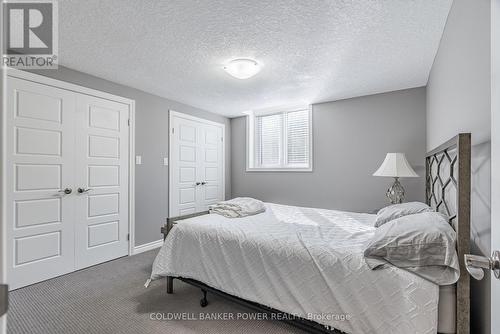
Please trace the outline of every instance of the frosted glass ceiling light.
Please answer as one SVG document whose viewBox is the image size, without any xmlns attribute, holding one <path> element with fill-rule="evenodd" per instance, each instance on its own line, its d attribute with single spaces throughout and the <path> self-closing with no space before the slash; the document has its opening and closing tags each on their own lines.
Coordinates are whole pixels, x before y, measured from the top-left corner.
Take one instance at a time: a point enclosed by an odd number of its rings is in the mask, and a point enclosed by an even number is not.
<svg viewBox="0 0 500 334">
<path fill-rule="evenodd" d="M 247 79 L 255 75 L 259 72 L 261 68 L 258 63 L 254 60 L 250 59 L 246 59 L 240 58 L 242 59 L 235 59 L 229 62 L 224 68 L 225 71 L 232 76 L 239 79 Z"/>
</svg>

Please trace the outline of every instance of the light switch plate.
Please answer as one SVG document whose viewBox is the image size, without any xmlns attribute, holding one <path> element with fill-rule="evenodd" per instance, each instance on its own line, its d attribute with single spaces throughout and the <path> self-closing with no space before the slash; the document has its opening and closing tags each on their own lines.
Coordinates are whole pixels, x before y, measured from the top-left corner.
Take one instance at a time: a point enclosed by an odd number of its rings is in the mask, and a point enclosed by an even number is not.
<svg viewBox="0 0 500 334">
<path fill-rule="evenodd" d="M 136 156 L 136 165 L 142 165 L 142 156 Z"/>
<path fill-rule="evenodd" d="M 168 162 L 169 164 L 168 159 L 169 158 L 164 158 L 163 160 L 163 164 L 164 166 L 168 166 Z"/>
</svg>

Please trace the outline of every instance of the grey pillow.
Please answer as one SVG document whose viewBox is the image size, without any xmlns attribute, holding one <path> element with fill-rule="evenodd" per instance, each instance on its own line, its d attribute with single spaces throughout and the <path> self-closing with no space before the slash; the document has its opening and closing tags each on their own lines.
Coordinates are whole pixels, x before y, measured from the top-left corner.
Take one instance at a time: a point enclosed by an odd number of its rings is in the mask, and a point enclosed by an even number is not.
<svg viewBox="0 0 500 334">
<path fill-rule="evenodd" d="M 387 223 L 375 230 L 375 234 L 368 243 L 364 252 L 368 265 L 374 269 L 386 263 L 411 271 L 423 277 L 440 285 L 453 284 L 459 279 L 459 263 L 455 246 L 456 240 L 456 233 L 442 214 L 435 212 L 425 212 L 398 218 Z"/>
<path fill-rule="evenodd" d="M 431 207 L 424 203 L 420 202 L 406 202 L 408 203 L 396 204 L 385 207 L 378 211 L 377 216 L 375 222 L 375 227 L 379 227 L 388 222 L 401 217 L 414 214 L 425 212 L 429 212 L 433 211 Z"/>
</svg>

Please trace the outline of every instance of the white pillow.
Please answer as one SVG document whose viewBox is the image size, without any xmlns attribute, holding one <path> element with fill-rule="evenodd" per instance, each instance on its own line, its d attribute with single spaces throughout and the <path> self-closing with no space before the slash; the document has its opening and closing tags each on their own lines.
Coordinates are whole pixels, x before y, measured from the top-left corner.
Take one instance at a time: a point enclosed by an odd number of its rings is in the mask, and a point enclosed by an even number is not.
<svg viewBox="0 0 500 334">
<path fill-rule="evenodd" d="M 375 227 L 379 227 L 388 222 L 401 217 L 414 214 L 425 212 L 429 212 L 433 211 L 431 207 L 424 203 L 420 202 L 406 202 L 408 203 L 396 204 L 385 207 L 378 211 L 377 216 L 375 222 Z"/>
<path fill-rule="evenodd" d="M 458 257 L 455 246 L 456 240 L 456 233 L 442 214 L 435 212 L 425 212 L 398 218 L 387 223 L 375 230 L 375 234 L 368 243 L 364 252 L 368 264 L 373 270 L 385 262 L 415 273 L 439 285 L 453 284 L 459 279 L 459 266 Z"/>
</svg>

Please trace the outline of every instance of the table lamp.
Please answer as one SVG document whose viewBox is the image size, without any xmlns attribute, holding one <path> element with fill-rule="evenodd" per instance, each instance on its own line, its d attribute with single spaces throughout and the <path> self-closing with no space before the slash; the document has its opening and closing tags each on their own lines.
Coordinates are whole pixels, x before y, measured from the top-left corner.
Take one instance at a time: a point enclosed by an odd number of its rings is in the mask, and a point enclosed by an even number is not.
<svg viewBox="0 0 500 334">
<path fill-rule="evenodd" d="M 383 162 L 376 172 L 373 174 L 374 176 L 391 177 L 395 177 L 395 180 L 391 187 L 387 191 L 386 195 L 392 204 L 402 203 L 405 195 L 405 191 L 403 187 L 399 181 L 399 178 L 404 177 L 418 177 L 418 175 L 413 169 L 406 158 L 404 153 L 387 153 L 387 154 Z"/>
</svg>

